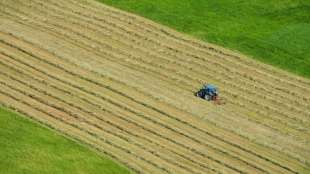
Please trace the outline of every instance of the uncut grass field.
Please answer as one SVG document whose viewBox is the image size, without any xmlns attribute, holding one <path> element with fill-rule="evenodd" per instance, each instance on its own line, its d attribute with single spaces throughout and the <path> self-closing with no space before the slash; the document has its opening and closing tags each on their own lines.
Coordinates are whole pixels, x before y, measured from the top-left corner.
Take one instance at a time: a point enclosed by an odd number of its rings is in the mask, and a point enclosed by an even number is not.
<svg viewBox="0 0 310 174">
<path fill-rule="evenodd" d="M 0 174 L 49 174 L 53 173 L 70 174 L 129 174 L 130 172 L 125 168 L 107 158 L 100 156 L 86 147 L 66 138 L 51 130 L 25 118 L 22 116 L 0 106 Z"/>
<path fill-rule="evenodd" d="M 251 0 L 247 1 L 241 0 L 223 0 L 219 1 L 213 0 L 169 0 L 161 1 L 139 0 L 97 0 L 103 3 L 128 11 L 132 12 L 171 27 L 205 41 L 213 43 L 235 50 L 237 50 L 263 62 L 309 78 L 310 72 L 310 1 L 306 0 L 287 0 L 283 1 L 277 0 Z"/>
</svg>

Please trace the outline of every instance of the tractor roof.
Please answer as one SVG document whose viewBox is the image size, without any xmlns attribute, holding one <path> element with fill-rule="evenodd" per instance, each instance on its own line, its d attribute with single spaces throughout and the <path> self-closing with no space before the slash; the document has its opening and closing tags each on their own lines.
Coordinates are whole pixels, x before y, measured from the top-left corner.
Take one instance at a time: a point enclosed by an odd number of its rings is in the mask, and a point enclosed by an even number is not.
<svg viewBox="0 0 310 174">
<path fill-rule="evenodd" d="M 205 90 L 206 89 L 217 90 L 217 87 L 215 85 L 211 84 L 206 84 L 208 85 L 204 85 Z"/>
</svg>

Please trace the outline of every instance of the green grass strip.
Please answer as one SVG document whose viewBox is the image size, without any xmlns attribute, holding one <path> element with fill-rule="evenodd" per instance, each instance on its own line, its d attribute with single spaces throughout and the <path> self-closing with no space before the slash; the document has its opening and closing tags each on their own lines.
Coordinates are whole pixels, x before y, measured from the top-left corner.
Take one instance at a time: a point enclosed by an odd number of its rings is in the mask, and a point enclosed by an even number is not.
<svg viewBox="0 0 310 174">
<path fill-rule="evenodd" d="M 0 173 L 11 174 L 52 174 L 50 173 L 64 174 L 130 174 L 129 170 L 112 161 L 112 160 L 99 155 L 78 143 L 64 137 L 53 131 L 19 115 L 10 111 L 0 107 Z"/>
</svg>

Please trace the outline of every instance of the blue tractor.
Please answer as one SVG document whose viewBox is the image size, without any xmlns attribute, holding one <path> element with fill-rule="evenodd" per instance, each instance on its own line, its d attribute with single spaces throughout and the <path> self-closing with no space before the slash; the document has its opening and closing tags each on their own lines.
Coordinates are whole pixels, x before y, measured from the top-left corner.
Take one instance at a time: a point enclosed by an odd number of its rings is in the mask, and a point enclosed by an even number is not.
<svg viewBox="0 0 310 174">
<path fill-rule="evenodd" d="M 218 91 L 216 86 L 211 84 L 205 84 L 199 91 L 195 93 L 196 96 L 209 101 L 216 101 L 218 96 Z"/>
</svg>

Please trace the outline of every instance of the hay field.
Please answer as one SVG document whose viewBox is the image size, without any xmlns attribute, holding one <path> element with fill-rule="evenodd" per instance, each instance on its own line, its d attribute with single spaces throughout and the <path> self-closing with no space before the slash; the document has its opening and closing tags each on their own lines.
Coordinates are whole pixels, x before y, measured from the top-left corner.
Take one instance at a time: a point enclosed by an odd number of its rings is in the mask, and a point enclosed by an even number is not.
<svg viewBox="0 0 310 174">
<path fill-rule="evenodd" d="M 92 1 L 82 0 L 53 1 L 31 0 L 0 0 L 0 104 L 16 110 L 63 133 L 71 136 L 124 164 L 137 173 L 185 173 L 194 174 L 217 173 L 268 173 L 272 174 L 287 173 L 309 173 L 310 153 L 310 81 L 260 63 L 233 52 L 217 46 L 201 42 L 145 19 Z M 215 83 L 218 87 L 225 104 L 217 105 L 196 98 L 193 94 L 206 82 Z"/>
</svg>

